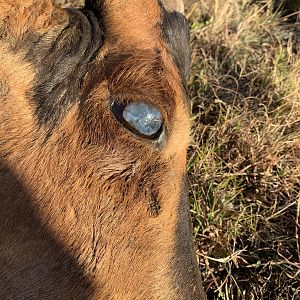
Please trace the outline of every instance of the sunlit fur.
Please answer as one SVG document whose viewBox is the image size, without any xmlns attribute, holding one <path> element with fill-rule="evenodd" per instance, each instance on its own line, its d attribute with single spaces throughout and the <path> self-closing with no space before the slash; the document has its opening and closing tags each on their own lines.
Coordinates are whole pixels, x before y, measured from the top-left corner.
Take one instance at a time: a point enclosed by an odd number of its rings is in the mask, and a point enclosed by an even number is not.
<svg viewBox="0 0 300 300">
<path fill-rule="evenodd" d="M 35 88 L 40 82 L 38 68 L 34 60 L 29 59 L 29 49 L 33 49 L 40 36 L 47 34 L 47 39 L 57 38 L 57 33 L 68 26 L 69 14 L 48 0 L 2 0 L 0 4 L 0 243 L 0 299 L 99 299 L 108 300 L 145 299 L 149 300 L 204 299 L 198 270 L 192 245 L 187 201 L 184 188 L 186 167 L 185 153 L 189 140 L 189 109 L 183 81 L 161 34 L 161 7 L 155 0 L 121 0 L 93 1 L 87 2 L 87 8 L 94 9 L 104 27 L 104 43 L 88 66 L 80 87 L 81 97 L 68 105 L 50 132 L 48 123 L 41 123 L 37 114 Z M 110 110 L 109 100 L 112 96 L 120 102 L 145 101 L 157 106 L 163 114 L 167 138 L 161 143 L 143 139 L 128 131 L 115 119 Z M 161 205 L 157 214 L 151 214 L 151 202 L 155 198 Z M 54 70 L 48 70 L 55 75 L 62 66 L 58 65 Z"/>
</svg>

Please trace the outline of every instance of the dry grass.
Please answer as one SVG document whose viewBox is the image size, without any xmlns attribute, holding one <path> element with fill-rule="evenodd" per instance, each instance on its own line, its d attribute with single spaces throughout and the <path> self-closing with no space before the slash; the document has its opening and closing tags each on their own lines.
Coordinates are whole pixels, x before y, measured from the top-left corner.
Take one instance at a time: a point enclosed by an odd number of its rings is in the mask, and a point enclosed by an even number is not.
<svg viewBox="0 0 300 300">
<path fill-rule="evenodd" d="M 270 3 L 257 5 L 245 0 L 209 0 L 197 2 L 190 10 L 191 32 L 193 51 L 192 75 L 189 83 L 193 112 L 194 142 L 189 151 L 189 165 L 191 210 L 193 215 L 194 231 L 205 288 L 210 299 L 300 299 L 300 129 L 300 28 L 300 24 L 288 24 L 270 11 Z"/>
</svg>

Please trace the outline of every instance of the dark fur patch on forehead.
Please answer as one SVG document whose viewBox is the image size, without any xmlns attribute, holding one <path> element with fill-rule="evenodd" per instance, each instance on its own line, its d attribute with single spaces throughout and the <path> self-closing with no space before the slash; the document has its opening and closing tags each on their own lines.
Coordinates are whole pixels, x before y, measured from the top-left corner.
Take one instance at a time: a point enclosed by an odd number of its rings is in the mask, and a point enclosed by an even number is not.
<svg viewBox="0 0 300 300">
<path fill-rule="evenodd" d="M 174 61 L 177 66 L 181 76 L 184 82 L 188 78 L 190 70 L 191 55 L 190 44 L 189 28 L 188 23 L 186 19 L 182 14 L 175 11 L 170 13 L 168 12 L 162 7 L 162 17 L 161 26 L 163 37 L 166 42 L 167 46 Z"/>
<path fill-rule="evenodd" d="M 37 71 L 33 85 L 33 104 L 36 108 L 36 114 L 39 124 L 47 127 L 49 135 L 59 123 L 64 116 L 70 106 L 80 99 L 84 77 L 89 69 L 89 64 L 95 57 L 99 49 L 103 44 L 103 35 L 97 19 L 91 12 L 83 10 L 68 10 L 69 18 L 69 23 L 61 27 L 52 30 L 34 40 L 26 45 L 27 54 L 27 58 L 35 67 Z"/>
</svg>

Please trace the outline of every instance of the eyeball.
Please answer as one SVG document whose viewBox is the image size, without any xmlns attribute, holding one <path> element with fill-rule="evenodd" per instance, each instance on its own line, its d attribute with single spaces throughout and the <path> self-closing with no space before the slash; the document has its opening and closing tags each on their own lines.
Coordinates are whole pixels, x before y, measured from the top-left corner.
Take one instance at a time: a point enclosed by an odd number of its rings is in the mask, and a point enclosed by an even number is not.
<svg viewBox="0 0 300 300">
<path fill-rule="evenodd" d="M 112 110 L 119 121 L 127 127 L 128 129 L 145 137 L 152 138 L 156 138 L 160 132 L 162 128 L 163 124 L 163 118 L 161 113 L 159 109 L 154 106 L 144 102 L 132 102 L 124 106 L 122 106 L 114 101 L 112 105 Z"/>
</svg>

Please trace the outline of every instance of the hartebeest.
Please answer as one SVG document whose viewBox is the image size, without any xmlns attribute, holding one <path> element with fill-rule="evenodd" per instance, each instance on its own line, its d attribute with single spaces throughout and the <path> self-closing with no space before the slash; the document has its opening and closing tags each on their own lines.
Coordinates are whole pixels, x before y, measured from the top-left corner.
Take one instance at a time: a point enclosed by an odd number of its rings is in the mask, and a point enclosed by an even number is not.
<svg viewBox="0 0 300 300">
<path fill-rule="evenodd" d="M 0 5 L 0 282 L 0 300 L 34 299 L 167 300 L 205 300 L 192 243 L 186 189 L 186 148 L 189 141 L 189 106 L 186 93 L 185 82 L 189 67 L 189 45 L 187 23 L 180 11 L 182 7 L 179 1 L 137 0 L 89 0 L 82 9 L 67 9 L 50 0 L 1 0 Z"/>
</svg>

